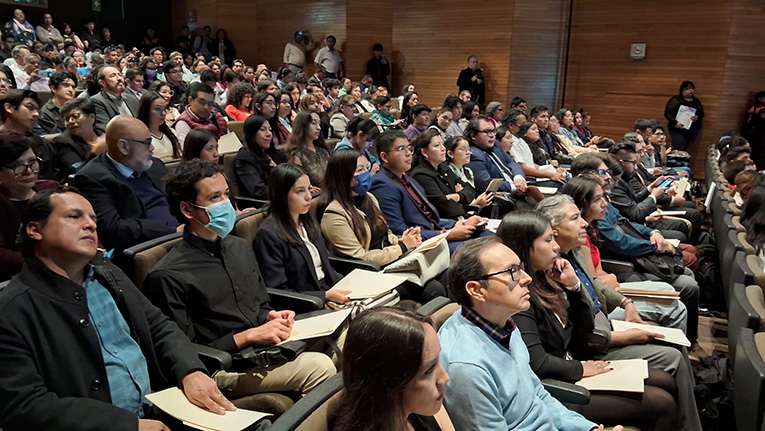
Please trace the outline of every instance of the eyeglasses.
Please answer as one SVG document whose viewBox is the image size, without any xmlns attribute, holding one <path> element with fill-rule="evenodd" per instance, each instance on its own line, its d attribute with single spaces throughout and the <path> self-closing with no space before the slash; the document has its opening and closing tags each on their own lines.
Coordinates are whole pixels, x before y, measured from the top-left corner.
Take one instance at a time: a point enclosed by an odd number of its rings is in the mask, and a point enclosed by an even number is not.
<svg viewBox="0 0 765 431">
<path fill-rule="evenodd" d="M 472 154 L 472 149 L 469 147 L 465 147 L 460 149 L 456 151 L 458 151 L 464 154 Z"/>
<path fill-rule="evenodd" d="M 162 90 L 158 93 L 165 95 L 173 96 L 174 95 L 174 91 L 172 90 Z"/>
<path fill-rule="evenodd" d="M 353 110 L 355 110 L 358 108 L 354 105 L 350 104 L 341 104 L 342 106 L 347 107 Z"/>
<path fill-rule="evenodd" d="M 490 129 L 486 130 L 478 130 L 478 133 L 483 133 L 489 135 L 495 135 L 496 133 L 496 129 Z"/>
<path fill-rule="evenodd" d="M 626 160 L 622 160 L 621 163 L 624 164 L 631 164 L 636 166 L 637 165 L 637 161 Z"/>
<path fill-rule="evenodd" d="M 405 152 L 409 151 L 407 152 L 413 153 L 414 149 L 415 148 L 411 145 L 407 145 L 409 146 L 401 146 L 394 149 L 394 151 L 401 153 Z"/>
<path fill-rule="evenodd" d="M 40 165 L 43 161 L 40 157 L 36 157 L 26 164 L 22 163 L 17 163 L 10 165 L 4 167 L 11 170 L 12 170 L 16 176 L 20 176 L 24 174 L 29 168 L 34 174 L 38 173 L 40 169 Z"/>
<path fill-rule="evenodd" d="M 125 140 L 130 142 L 134 142 L 142 144 L 148 148 L 149 147 L 152 145 L 152 139 L 151 137 L 145 140 L 128 139 L 126 138 Z"/>
<path fill-rule="evenodd" d="M 525 271 L 523 265 L 512 265 L 511 267 L 503 270 L 491 273 L 485 275 L 480 277 L 479 280 L 485 280 L 491 277 L 507 273 L 510 273 L 511 277 L 511 280 L 515 282 L 519 281 L 521 272 Z"/>
<path fill-rule="evenodd" d="M 31 104 L 24 104 L 21 106 L 23 106 L 30 111 L 36 112 L 40 110 L 39 106 Z"/>
<path fill-rule="evenodd" d="M 182 70 L 174 69 L 176 70 L 171 70 L 166 73 L 168 74 L 182 74 Z"/>
<path fill-rule="evenodd" d="M 609 169 L 599 169 L 595 172 L 597 172 L 598 176 L 602 176 L 606 174 L 610 175 L 608 176 L 612 175 L 612 171 Z"/>
<path fill-rule="evenodd" d="M 214 101 L 212 100 L 209 101 L 203 98 L 194 99 L 194 101 L 198 103 L 204 107 L 213 105 Z"/>
<path fill-rule="evenodd" d="M 9 85 L 8 86 L 12 85 L 12 82 L 8 79 L 0 79 L 0 83 L 1 83 L 5 85 Z"/>
</svg>

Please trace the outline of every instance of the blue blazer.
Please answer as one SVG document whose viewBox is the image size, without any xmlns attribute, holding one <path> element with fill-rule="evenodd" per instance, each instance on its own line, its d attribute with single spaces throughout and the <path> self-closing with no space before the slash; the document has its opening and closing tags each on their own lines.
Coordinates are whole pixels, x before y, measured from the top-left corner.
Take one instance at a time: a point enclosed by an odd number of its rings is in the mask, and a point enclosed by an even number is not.
<svg viewBox="0 0 765 431">
<path fill-rule="evenodd" d="M 420 209 L 401 183 L 393 177 L 392 173 L 386 169 L 382 169 L 373 177 L 371 191 L 378 201 L 381 210 L 392 232 L 400 236 L 408 227 L 420 226 L 422 239 L 427 239 L 437 235 L 440 230 L 431 230 L 431 224 L 426 216 Z M 425 192 L 421 185 L 411 177 L 407 176 L 407 180 L 411 183 L 423 203 L 429 207 L 438 228 L 447 229 L 453 227 L 454 221 L 441 220 L 438 212 L 434 206 L 427 200 Z"/>
<path fill-rule="evenodd" d="M 484 192 L 492 179 L 505 179 L 500 170 L 496 165 L 489 157 L 488 152 L 472 144 L 470 147 L 472 149 L 471 160 L 467 166 L 473 171 L 476 191 L 480 194 Z M 525 177 L 522 167 L 509 155 L 503 151 L 496 142 L 492 150 L 502 163 L 509 168 L 514 177 L 518 175 Z M 515 188 L 513 184 L 504 181 L 498 190 L 504 192 L 513 193 Z"/>
</svg>

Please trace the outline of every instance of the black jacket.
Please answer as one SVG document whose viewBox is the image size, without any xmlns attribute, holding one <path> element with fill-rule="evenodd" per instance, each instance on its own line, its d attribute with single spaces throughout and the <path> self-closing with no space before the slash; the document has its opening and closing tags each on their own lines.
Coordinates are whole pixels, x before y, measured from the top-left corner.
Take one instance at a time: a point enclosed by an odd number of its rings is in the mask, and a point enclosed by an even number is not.
<svg viewBox="0 0 765 431">
<path fill-rule="evenodd" d="M 460 73 L 458 77 L 457 84 L 460 92 L 467 90 L 471 92 L 472 100 L 484 105 L 485 105 L 485 90 L 486 84 L 482 69 L 471 70 L 470 68 L 465 68 Z M 472 76 L 475 76 L 483 82 L 479 84 L 477 81 L 472 81 Z"/>
<path fill-rule="evenodd" d="M 175 226 L 169 226 L 166 221 L 146 219 L 146 215 L 144 205 L 139 196 L 133 192 L 127 179 L 121 175 L 105 152 L 93 159 L 78 171 L 74 178 L 73 185 L 81 191 L 90 202 L 98 217 L 98 235 L 103 245 L 108 249 L 115 248 L 120 250 L 175 231 Z M 167 169 L 161 160 L 154 158 L 152 167 L 144 173 L 159 191 L 165 192 L 163 177 L 167 174 Z"/>
<path fill-rule="evenodd" d="M 321 284 L 317 278 L 314 265 L 306 245 L 295 246 L 279 239 L 271 221 L 267 220 L 258 230 L 253 246 L 267 287 L 295 291 L 317 296 L 324 300 L 326 291 L 339 281 L 343 277 L 333 269 L 329 261 L 324 238 L 320 236 L 318 239 L 312 241 L 319 252 L 325 278 Z"/>
<path fill-rule="evenodd" d="M 630 185 L 624 179 L 620 179 L 615 185 L 611 193 L 611 202 L 619 211 L 621 215 L 636 223 L 645 223 L 645 218 L 657 209 L 656 201 L 650 197 L 652 195 L 645 186 L 640 193 L 636 194 Z"/>
<path fill-rule="evenodd" d="M 87 299 L 83 287 L 53 272 L 36 260 L 29 260 L 23 269 L 0 294 L 0 405 L 0 427 L 6 430 L 116 430 L 135 431 L 138 427 L 138 416 L 111 404 L 110 391 L 97 333 L 88 317 Z M 197 370 L 206 371 L 193 346 L 179 328 L 149 302 L 117 267 L 97 256 L 92 262 L 96 267 L 96 278 L 111 294 L 130 329 L 132 338 L 138 343 L 147 362 L 152 390 L 160 390 L 180 383 L 187 374 Z"/>
<path fill-rule="evenodd" d="M 272 146 L 265 153 L 261 151 L 255 152 L 250 150 L 246 147 L 241 147 L 236 156 L 236 161 L 237 181 L 239 192 L 242 196 L 263 200 L 269 200 L 268 177 L 272 168 L 268 157 L 271 157 L 275 164 L 286 162 L 286 155 Z"/>
<path fill-rule="evenodd" d="M 428 161 L 420 161 L 410 173 L 410 176 L 414 178 L 424 189 L 428 200 L 436 207 L 440 216 L 449 219 L 456 219 L 461 216 L 465 216 L 469 205 L 477 195 L 477 191 L 470 184 L 460 181 L 456 174 L 444 164 L 440 164 L 436 170 Z M 459 203 L 445 197 L 446 195 L 455 193 L 457 183 L 462 185 L 462 190 L 458 193 L 460 197 Z"/>
<path fill-rule="evenodd" d="M 90 145 L 81 138 L 70 134 L 68 130 L 53 139 L 53 143 L 56 148 L 56 153 L 53 160 L 54 174 L 58 180 L 66 179 L 70 175 L 75 173 L 94 157 L 91 151 Z"/>
</svg>

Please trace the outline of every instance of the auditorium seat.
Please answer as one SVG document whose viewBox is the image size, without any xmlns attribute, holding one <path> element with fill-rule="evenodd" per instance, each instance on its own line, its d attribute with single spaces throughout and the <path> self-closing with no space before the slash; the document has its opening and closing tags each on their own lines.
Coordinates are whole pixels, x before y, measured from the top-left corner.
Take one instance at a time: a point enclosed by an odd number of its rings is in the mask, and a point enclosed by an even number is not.
<svg viewBox="0 0 765 431">
<path fill-rule="evenodd" d="M 230 196 L 232 196 L 236 203 L 238 209 L 251 208 L 259 208 L 267 206 L 269 202 L 266 200 L 262 200 L 249 197 L 242 195 L 239 188 L 238 177 L 236 167 L 236 152 L 230 153 L 222 154 L 223 162 L 223 170 L 228 180 Z"/>
<path fill-rule="evenodd" d="M 131 279 L 136 286 L 141 289 L 143 281 L 151 270 L 171 249 L 181 241 L 182 237 L 182 233 L 172 233 L 134 246 L 127 249 L 123 252 L 125 263 L 125 272 Z"/>
<path fill-rule="evenodd" d="M 736 423 L 735 429 L 742 431 L 758 431 L 762 429 L 765 410 L 765 359 L 765 332 L 756 333 L 749 328 L 738 328 L 739 332 L 734 370 L 734 408 Z"/>
<path fill-rule="evenodd" d="M 243 142 L 243 129 L 244 121 L 231 121 L 227 123 L 227 124 L 229 131 L 234 132 L 241 142 L 242 140 Z"/>
<path fill-rule="evenodd" d="M 171 159 L 169 160 L 165 160 L 163 161 L 165 166 L 168 170 L 172 169 L 178 165 L 179 165 L 182 160 L 183 159 Z"/>
<path fill-rule="evenodd" d="M 325 141 L 325 145 L 326 145 L 328 151 L 331 153 L 334 148 L 341 140 L 342 139 L 332 138 L 334 139 L 329 139 Z"/>
<path fill-rule="evenodd" d="M 765 300 L 763 295 L 763 291 L 760 287 L 755 285 L 745 286 L 742 284 L 737 283 L 732 286 L 730 305 L 728 311 L 728 351 L 731 357 L 732 364 L 736 364 L 734 360 L 739 333 L 739 328 L 748 328 L 756 332 L 765 331 Z"/>
</svg>

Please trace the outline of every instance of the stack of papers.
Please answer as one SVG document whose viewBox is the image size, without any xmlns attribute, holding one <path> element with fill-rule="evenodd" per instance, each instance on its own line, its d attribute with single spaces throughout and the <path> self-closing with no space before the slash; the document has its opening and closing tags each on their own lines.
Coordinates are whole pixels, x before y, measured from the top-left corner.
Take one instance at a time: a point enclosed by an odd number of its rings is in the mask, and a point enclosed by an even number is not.
<svg viewBox="0 0 765 431">
<path fill-rule="evenodd" d="M 586 377 L 575 384 L 582 386 L 591 391 L 614 391 L 644 393 L 644 381 L 648 376 L 648 368 L 646 359 L 631 359 L 629 360 L 618 360 L 610 361 L 610 367 L 612 371 L 594 376 Z"/>
<path fill-rule="evenodd" d="M 559 190 L 554 187 L 535 186 L 537 187 L 537 188 L 542 194 L 547 195 L 553 195 L 557 193 L 558 191 Z"/>
<path fill-rule="evenodd" d="M 420 252 L 420 253 L 436 248 L 441 242 L 446 241 L 446 237 L 447 237 L 449 233 L 448 231 L 422 242 L 421 245 L 411 251 L 414 253 Z"/>
<path fill-rule="evenodd" d="M 277 345 L 293 341 L 315 338 L 333 334 L 341 324 L 343 324 L 350 314 L 351 309 L 336 311 L 305 319 L 297 320 L 294 323 L 289 337 Z"/>
<path fill-rule="evenodd" d="M 370 298 L 375 299 L 385 295 L 406 281 L 406 277 L 358 269 L 354 269 L 351 273 L 342 278 L 331 290 L 345 290 L 350 292 L 347 296 L 352 300 L 362 300 Z"/>
<path fill-rule="evenodd" d="M 679 292 L 673 291 L 647 290 L 649 289 L 638 289 L 620 288 L 620 293 L 626 296 L 635 297 L 646 298 L 669 299 L 679 299 Z"/>
<path fill-rule="evenodd" d="M 237 152 L 243 146 L 242 143 L 234 132 L 229 132 L 228 134 L 221 136 L 218 142 L 218 150 L 220 154 L 228 153 L 233 152 Z"/>
<path fill-rule="evenodd" d="M 637 323 L 615 320 L 611 321 L 614 332 L 615 331 L 625 331 L 634 328 L 641 329 L 646 331 L 663 335 L 665 338 L 657 338 L 654 340 L 657 340 L 688 347 L 692 345 L 686 336 L 680 329 L 663 327 Z"/>
<path fill-rule="evenodd" d="M 165 390 L 147 395 L 146 398 L 160 409 L 189 426 L 198 429 L 205 430 L 238 431 L 245 429 L 254 423 L 270 415 L 270 414 L 242 409 L 234 411 L 228 411 L 222 416 L 203 409 L 191 403 L 179 388 L 174 387 Z"/>
</svg>

